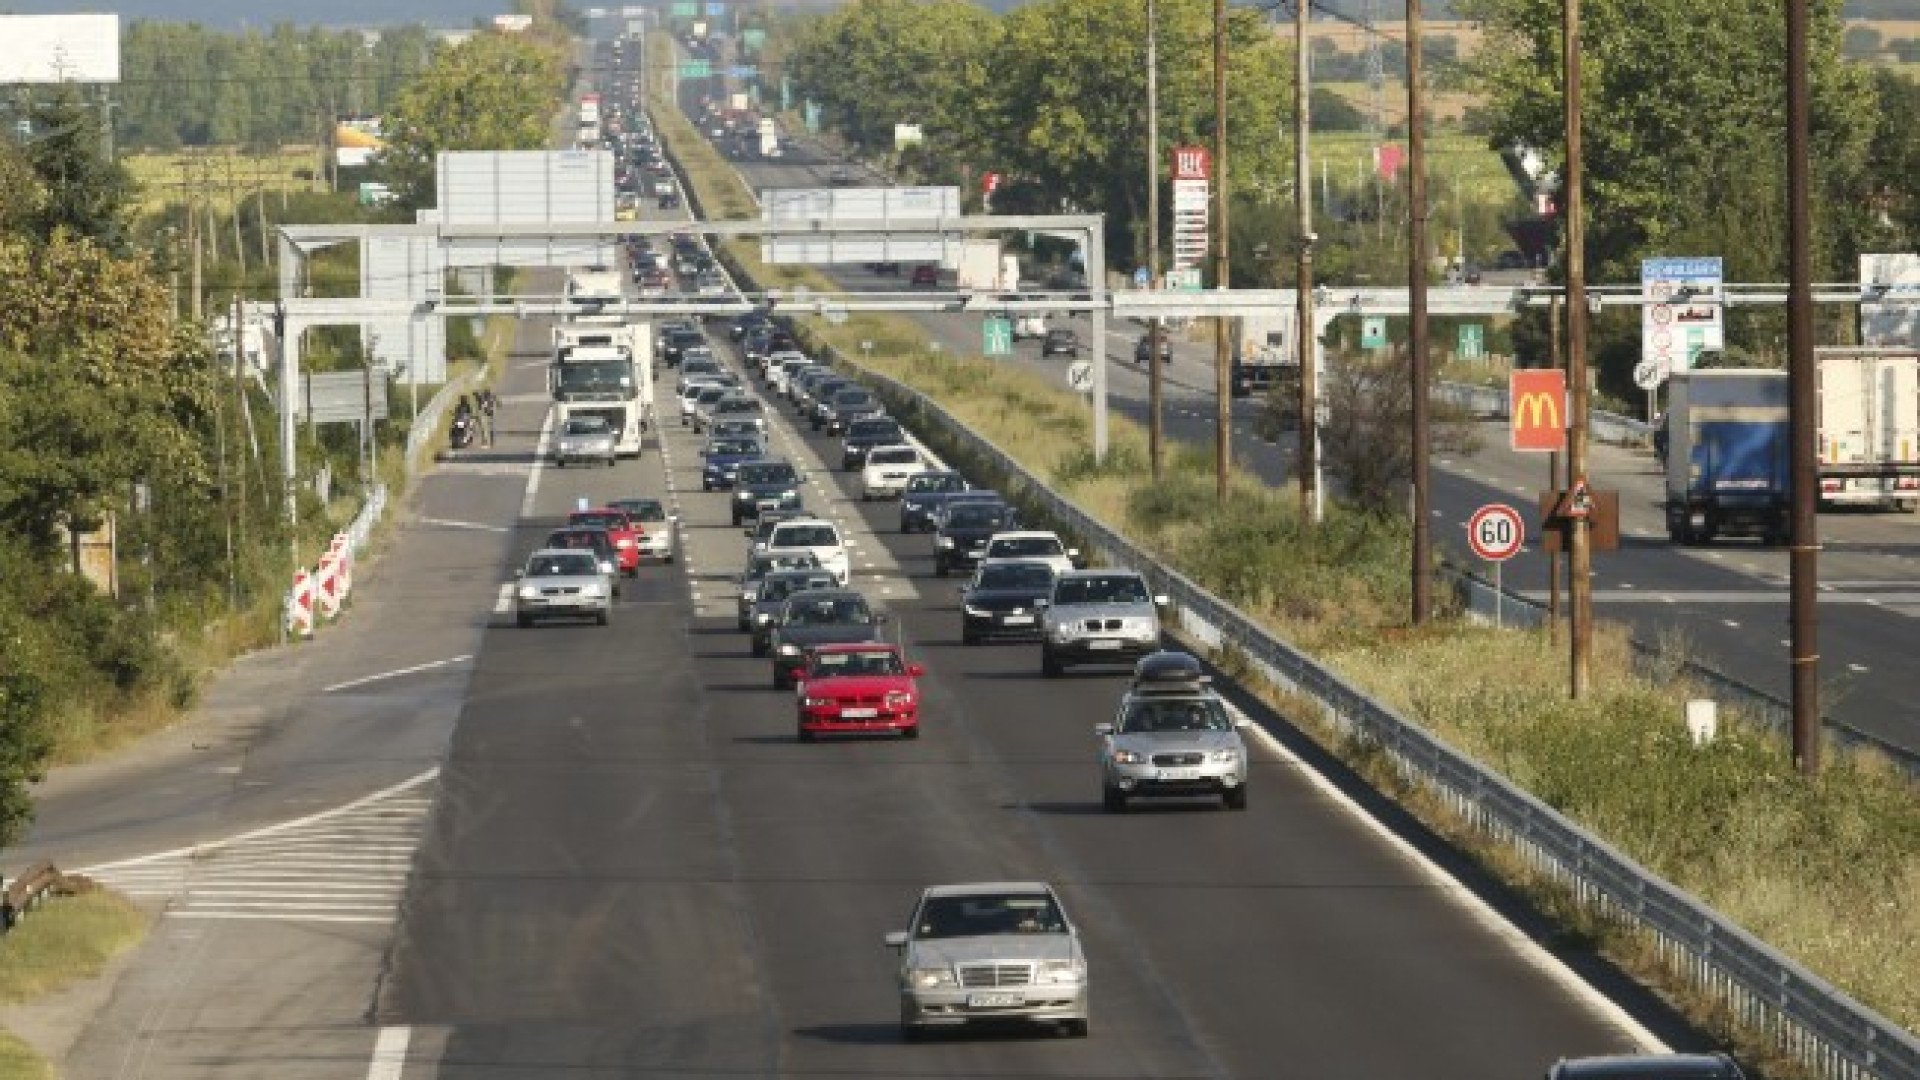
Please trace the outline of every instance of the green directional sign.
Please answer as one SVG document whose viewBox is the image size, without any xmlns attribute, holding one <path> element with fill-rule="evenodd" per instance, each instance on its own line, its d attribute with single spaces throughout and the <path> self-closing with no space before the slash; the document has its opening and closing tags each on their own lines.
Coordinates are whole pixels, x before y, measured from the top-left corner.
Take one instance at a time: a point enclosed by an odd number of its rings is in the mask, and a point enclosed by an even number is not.
<svg viewBox="0 0 1920 1080">
<path fill-rule="evenodd" d="M 983 341 L 982 352 L 983 356 L 1007 356 L 1013 353 L 1013 327 L 1010 318 L 998 316 L 990 316 L 983 321 Z"/>
<path fill-rule="evenodd" d="M 1379 316 L 1367 316 L 1362 319 L 1361 344 L 1362 349 L 1375 350 L 1385 348 L 1387 344 L 1386 318 Z"/>
<path fill-rule="evenodd" d="M 766 31 L 760 28 L 748 28 L 742 32 L 742 44 L 747 51 L 758 53 L 763 49 L 765 43 Z"/>
<path fill-rule="evenodd" d="M 699 10 L 699 4 L 690 0 L 677 0 L 671 6 L 671 16 L 678 18 L 695 18 Z"/>
<path fill-rule="evenodd" d="M 706 78 L 712 76 L 711 61 L 704 59 L 684 60 L 679 64 L 679 76 L 684 79 Z"/>
<path fill-rule="evenodd" d="M 1476 323 L 1463 323 L 1458 326 L 1457 354 L 1461 360 L 1479 361 L 1485 358 L 1485 345 L 1484 326 Z"/>
</svg>

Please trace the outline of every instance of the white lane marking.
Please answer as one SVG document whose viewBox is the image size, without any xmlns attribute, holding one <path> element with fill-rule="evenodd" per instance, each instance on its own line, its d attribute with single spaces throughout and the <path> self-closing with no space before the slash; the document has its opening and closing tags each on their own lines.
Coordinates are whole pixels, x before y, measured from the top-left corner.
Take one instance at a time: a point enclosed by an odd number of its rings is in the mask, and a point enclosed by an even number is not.
<svg viewBox="0 0 1920 1080">
<path fill-rule="evenodd" d="M 512 609 L 514 582 L 504 582 L 499 587 L 493 609 L 493 613 L 497 615 L 508 614 Z"/>
<path fill-rule="evenodd" d="M 367 1080 L 401 1080 L 411 1037 L 411 1026 L 381 1027 L 376 1038 L 367 1075 Z"/>
<path fill-rule="evenodd" d="M 1534 968 L 1573 993 L 1598 1015 L 1606 1018 L 1648 1053 L 1670 1053 L 1670 1048 L 1619 1005 L 1598 990 L 1406 840 L 1361 807 L 1328 778 L 1291 752 L 1277 737 L 1256 722 L 1245 729 L 1268 751 L 1308 780 L 1320 794 L 1351 815 L 1428 878 L 1452 902 L 1469 912 L 1479 924 L 1511 947 Z M 1229 708 L 1238 719 L 1248 719 L 1243 711 L 1229 703 Z"/>
<path fill-rule="evenodd" d="M 397 677 L 466 662 L 474 659 L 470 653 L 453 657 L 404 667 L 334 684 L 321 689 L 321 693 L 330 693 Z M 502 589 L 511 589 L 510 584 Z"/>
<path fill-rule="evenodd" d="M 554 422 L 555 410 L 549 409 L 543 423 L 536 445 L 534 460 L 528 478 L 520 509 L 520 518 L 532 517 L 535 501 L 540 485 L 544 465 L 547 458 Z"/>
<path fill-rule="evenodd" d="M 1723 624 L 1728 628 L 1735 629 L 1739 629 L 1741 625 L 1737 620 L 1727 619 L 1723 619 Z"/>
<path fill-rule="evenodd" d="M 421 518 L 417 520 L 422 524 L 447 528 L 505 533 L 509 527 L 482 523 L 433 518 Z"/>
<path fill-rule="evenodd" d="M 1858 673 L 1867 673 L 1870 669 L 1865 665 L 1854 663 L 1849 663 L 1848 667 L 1851 672 Z"/>
</svg>

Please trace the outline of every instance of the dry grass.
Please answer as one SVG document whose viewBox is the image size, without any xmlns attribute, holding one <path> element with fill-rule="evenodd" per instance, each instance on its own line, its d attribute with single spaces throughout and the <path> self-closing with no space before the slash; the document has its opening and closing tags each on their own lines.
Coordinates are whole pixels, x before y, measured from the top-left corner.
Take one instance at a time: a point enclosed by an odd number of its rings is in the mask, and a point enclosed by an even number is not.
<svg viewBox="0 0 1920 1080">
<path fill-rule="evenodd" d="M 140 190 L 135 210 L 142 215 L 159 211 L 167 205 L 185 202 L 189 188 L 221 214 L 230 214 L 240 199 L 251 199 L 256 192 L 302 192 L 319 190 L 324 181 L 318 178 L 319 157 L 316 148 L 295 146 L 271 154 L 255 155 L 230 147 L 190 152 L 128 154 L 122 159 Z"/>
<path fill-rule="evenodd" d="M 113 958 L 142 939 L 148 927 L 148 916 L 122 895 L 101 888 L 81 895 L 54 898 L 24 917 L 12 931 L 0 939 L 0 1002 L 17 1003 L 37 999 L 75 982 L 97 976 Z"/>
<path fill-rule="evenodd" d="M 0 1080 L 54 1080 L 56 1074 L 51 1064 L 41 1057 L 26 1043 L 4 1030 L 0 1030 Z"/>
</svg>

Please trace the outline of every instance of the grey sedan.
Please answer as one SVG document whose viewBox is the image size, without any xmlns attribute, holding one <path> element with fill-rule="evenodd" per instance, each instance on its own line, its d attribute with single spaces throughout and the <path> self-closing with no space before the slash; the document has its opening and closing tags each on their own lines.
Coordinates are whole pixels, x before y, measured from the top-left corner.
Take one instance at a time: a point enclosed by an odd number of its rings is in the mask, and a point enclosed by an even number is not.
<svg viewBox="0 0 1920 1080">
<path fill-rule="evenodd" d="M 518 574 L 514 595 L 516 624 L 523 628 L 532 626 L 537 620 L 560 617 L 590 619 L 604 626 L 609 622 L 613 588 L 611 580 L 592 551 L 554 548 L 535 550 Z"/>
<path fill-rule="evenodd" d="M 990 882 L 939 886 L 926 889 L 915 906 L 910 929 L 886 934 L 886 944 L 900 953 L 898 976 L 902 1036 L 914 1040 L 931 1028 L 1004 1020 L 1056 1024 L 1067 1034 L 1083 1037 L 1088 1033 L 1088 968 L 1078 934 L 1050 885 L 1040 882 Z"/>
</svg>

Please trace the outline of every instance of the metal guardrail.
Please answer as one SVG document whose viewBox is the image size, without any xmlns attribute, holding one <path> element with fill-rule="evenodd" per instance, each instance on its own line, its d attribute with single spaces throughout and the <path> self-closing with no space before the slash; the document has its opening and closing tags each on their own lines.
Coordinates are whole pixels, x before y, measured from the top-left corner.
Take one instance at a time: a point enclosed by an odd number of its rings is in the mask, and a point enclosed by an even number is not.
<svg viewBox="0 0 1920 1080">
<path fill-rule="evenodd" d="M 31 866 L 12 880 L 0 894 L 0 934 L 9 931 L 27 913 L 40 906 L 48 896 L 91 891 L 95 886 L 92 880 L 79 875 L 62 874 L 52 862 L 42 861 Z"/>
<path fill-rule="evenodd" d="M 1592 911 L 1651 937 L 1668 963 L 1720 1001 L 1749 1027 L 1768 1034 L 1780 1048 L 1828 1077 L 1920 1079 L 1920 1040 L 1605 843 L 1536 798 L 1463 755 L 1256 623 L 1253 619 L 1096 520 L 939 405 L 896 380 L 862 371 L 924 439 L 946 445 L 950 453 L 1000 474 L 1002 485 L 1110 562 L 1136 568 L 1173 601 L 1182 630 L 1213 648 L 1232 647 L 1274 687 L 1313 699 L 1336 729 L 1385 753 L 1402 775 L 1440 796 L 1464 821 L 1511 847 L 1537 870 L 1559 882 Z"/>
</svg>

